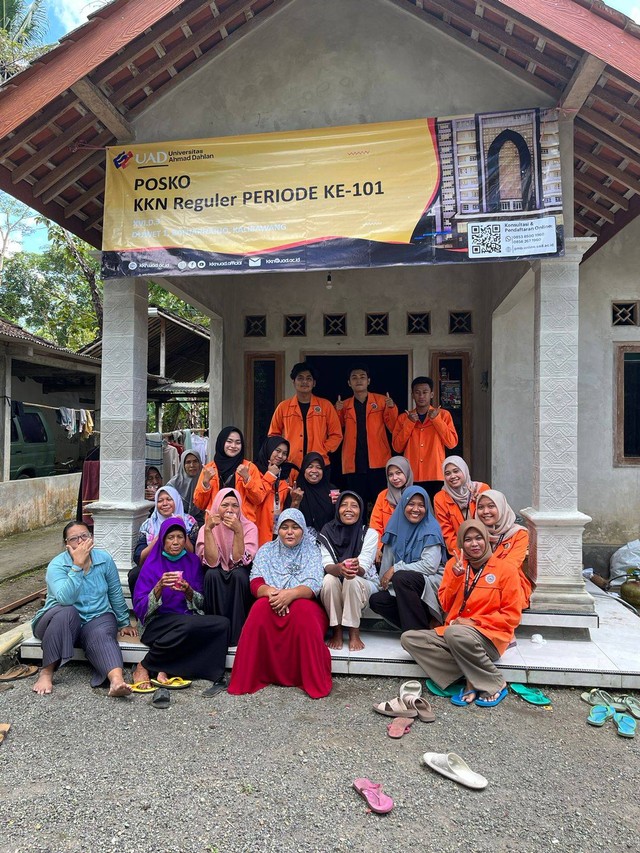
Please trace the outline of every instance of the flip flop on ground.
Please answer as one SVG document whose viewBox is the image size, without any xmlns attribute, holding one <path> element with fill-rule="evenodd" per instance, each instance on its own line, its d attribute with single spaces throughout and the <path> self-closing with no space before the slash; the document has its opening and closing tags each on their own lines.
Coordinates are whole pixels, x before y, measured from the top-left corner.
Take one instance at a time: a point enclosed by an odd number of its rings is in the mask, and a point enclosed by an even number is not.
<svg viewBox="0 0 640 853">
<path fill-rule="evenodd" d="M 172 690 L 178 690 L 188 688 L 192 683 L 192 681 L 182 679 L 181 677 L 177 676 L 170 678 L 166 681 L 162 681 L 152 678 L 150 680 L 152 684 L 159 688 L 161 687 Z"/>
<path fill-rule="evenodd" d="M 623 711 L 626 709 L 606 691 L 600 688 L 594 688 L 589 691 L 581 693 L 581 699 L 592 706 L 606 706 L 614 708 L 614 710 Z"/>
<path fill-rule="evenodd" d="M 353 781 L 353 788 L 364 798 L 368 805 L 370 810 L 378 814 L 385 814 L 391 811 L 394 805 L 393 799 L 384 793 L 382 785 L 373 782 L 366 778 L 359 778 Z"/>
<path fill-rule="evenodd" d="M 474 772 L 460 756 L 452 752 L 443 754 L 428 752 L 422 756 L 421 761 L 422 764 L 429 767 L 444 776 L 460 784 L 473 789 L 479 790 L 483 789 L 488 785 L 488 781 L 485 777 L 478 773 Z"/>
<path fill-rule="evenodd" d="M 633 738 L 635 735 L 637 724 L 636 720 L 631 715 L 620 713 L 613 713 L 613 719 L 616 726 L 618 735 L 628 738 Z"/>
<path fill-rule="evenodd" d="M 637 719 L 640 719 L 640 701 L 633 696 L 628 694 L 626 694 L 615 697 L 615 706 L 619 706 L 621 711 L 628 713 Z"/>
<path fill-rule="evenodd" d="M 156 689 L 151 701 L 153 707 L 160 709 L 167 709 L 170 705 L 171 700 L 170 691 L 163 687 Z"/>
<path fill-rule="evenodd" d="M 508 694 L 508 692 L 506 685 L 496 696 L 496 698 L 490 700 L 485 696 L 481 695 L 475 700 L 475 704 L 481 707 L 494 707 L 501 703 L 505 699 Z M 486 695 L 492 695 L 491 693 Z"/>
<path fill-rule="evenodd" d="M 387 730 L 388 736 L 394 739 L 399 739 L 409 732 L 413 723 L 415 718 L 400 717 L 396 717 L 393 721 L 387 724 Z"/>
<path fill-rule="evenodd" d="M 477 691 L 472 689 L 467 691 L 463 690 L 451 697 L 450 701 L 454 706 L 461 707 L 467 707 L 473 704 L 477 696 Z M 468 702 L 465 697 L 472 697 Z"/>
<path fill-rule="evenodd" d="M 448 686 L 443 689 L 438 686 L 431 678 L 426 678 L 425 685 L 432 694 L 439 697 L 449 698 L 458 694 L 464 689 L 464 681 L 459 680 Z"/>
<path fill-rule="evenodd" d="M 537 688 L 533 688 L 528 685 L 517 683 L 511 683 L 508 688 L 528 703 L 533 705 L 546 706 L 551 704 L 551 700 L 538 689 Z"/>
<path fill-rule="evenodd" d="M 137 682 L 130 685 L 132 693 L 139 693 L 143 694 L 154 693 L 158 688 L 152 685 L 150 681 L 140 681 L 142 682 Z"/>
<path fill-rule="evenodd" d="M 594 705 L 591 709 L 587 719 L 588 724 L 596 727 L 600 727 L 604 726 L 605 722 L 613 717 L 614 713 L 614 709 L 610 706 L 604 705 Z"/>
<path fill-rule="evenodd" d="M 0 682 L 7 682 L 30 677 L 38 672 L 38 668 L 37 666 L 22 664 L 17 664 L 1 675 L 0 676 Z"/>
</svg>

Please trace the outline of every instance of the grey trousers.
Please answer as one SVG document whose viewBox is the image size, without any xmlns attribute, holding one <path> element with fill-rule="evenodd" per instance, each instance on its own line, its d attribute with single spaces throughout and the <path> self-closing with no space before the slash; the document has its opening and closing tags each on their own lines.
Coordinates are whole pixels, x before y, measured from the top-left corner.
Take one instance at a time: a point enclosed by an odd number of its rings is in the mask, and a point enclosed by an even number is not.
<svg viewBox="0 0 640 853">
<path fill-rule="evenodd" d="M 63 665 L 73 658 L 75 646 L 82 648 L 93 669 L 91 687 L 101 686 L 110 670 L 123 667 L 122 653 L 117 641 L 117 623 L 114 614 L 109 612 L 97 617 L 82 626 L 78 611 L 73 606 L 55 605 L 42 615 L 35 626 L 34 635 L 42 641 L 43 659 L 43 668 L 52 664 Z"/>
<path fill-rule="evenodd" d="M 441 636 L 433 630 L 414 630 L 403 633 L 401 637 L 401 644 L 425 672 L 442 690 L 463 676 L 477 692 L 491 694 L 495 693 L 505 684 L 505 678 L 496 667 L 494 663 L 500 656 L 493 643 L 476 629 L 467 625 L 449 625 Z"/>
</svg>

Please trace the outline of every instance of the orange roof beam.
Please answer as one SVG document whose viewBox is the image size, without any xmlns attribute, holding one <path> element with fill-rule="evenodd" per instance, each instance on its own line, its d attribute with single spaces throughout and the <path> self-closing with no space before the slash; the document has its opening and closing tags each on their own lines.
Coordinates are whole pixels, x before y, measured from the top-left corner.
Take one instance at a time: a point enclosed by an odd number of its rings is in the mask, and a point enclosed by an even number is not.
<svg viewBox="0 0 640 853">
<path fill-rule="evenodd" d="M 180 7 L 184 0 L 130 0 L 108 15 L 108 7 L 100 12 L 104 17 L 94 18 L 80 38 L 75 34 L 75 41 L 67 40 L 47 55 L 47 62 L 39 64 L 38 73 L 34 74 L 27 70 L 20 86 L 12 86 L 11 79 L 0 92 L 0 138 L 4 138 L 24 122 L 98 67 L 164 17 Z"/>
</svg>

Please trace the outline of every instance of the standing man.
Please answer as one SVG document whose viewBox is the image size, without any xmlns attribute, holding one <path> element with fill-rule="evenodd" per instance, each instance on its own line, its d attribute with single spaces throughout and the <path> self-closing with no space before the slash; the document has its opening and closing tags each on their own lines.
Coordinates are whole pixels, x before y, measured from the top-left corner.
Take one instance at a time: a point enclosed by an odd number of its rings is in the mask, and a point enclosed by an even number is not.
<svg viewBox="0 0 640 853">
<path fill-rule="evenodd" d="M 282 402 L 277 406 L 272 418 L 268 434 L 284 437 L 290 443 L 289 461 L 300 468 L 303 457 L 309 452 L 315 451 L 321 454 L 326 464 L 330 463 L 328 454 L 336 450 L 342 439 L 342 432 L 339 419 L 330 401 L 312 394 L 317 378 L 314 368 L 305 361 L 294 365 L 290 374 L 296 392 L 294 396 Z"/>
<path fill-rule="evenodd" d="M 432 500 L 443 484 L 442 466 L 446 455 L 445 448 L 452 449 L 458 444 L 458 436 L 450 414 L 439 406 L 433 407 L 433 381 L 430 377 L 420 376 L 414 379 L 411 387 L 415 408 L 399 416 L 393 432 L 392 443 L 395 451 L 404 455 L 410 463 L 414 477 L 414 485 L 422 486 L 428 493 Z"/>
<path fill-rule="evenodd" d="M 388 393 L 384 396 L 380 394 L 369 392 L 370 379 L 368 369 L 364 364 L 351 367 L 347 383 L 354 395 L 342 402 L 340 395 L 335 406 L 344 434 L 342 453 L 342 472 L 346 475 L 348 487 L 362 497 L 366 509 L 369 503 L 374 503 L 378 495 L 386 486 L 385 465 L 392 455 L 386 430 L 393 431 L 398 417 L 398 409 Z"/>
</svg>

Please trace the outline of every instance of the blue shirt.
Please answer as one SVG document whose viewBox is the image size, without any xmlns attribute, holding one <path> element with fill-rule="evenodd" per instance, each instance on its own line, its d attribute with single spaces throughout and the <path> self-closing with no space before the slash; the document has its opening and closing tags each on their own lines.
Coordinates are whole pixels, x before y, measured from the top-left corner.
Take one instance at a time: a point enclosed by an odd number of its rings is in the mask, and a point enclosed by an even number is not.
<svg viewBox="0 0 640 853">
<path fill-rule="evenodd" d="M 85 624 L 101 615 L 111 612 L 116 616 L 118 628 L 130 625 L 129 613 L 124 597 L 117 569 L 112 557 L 108 552 L 95 548 L 91 552 L 91 566 L 87 573 L 73 568 L 74 564 L 70 554 L 66 551 L 56 556 L 48 565 L 46 574 L 47 594 L 45 603 L 32 620 L 32 629 L 44 613 L 56 604 L 74 606 L 80 615 L 81 623 Z"/>
</svg>

